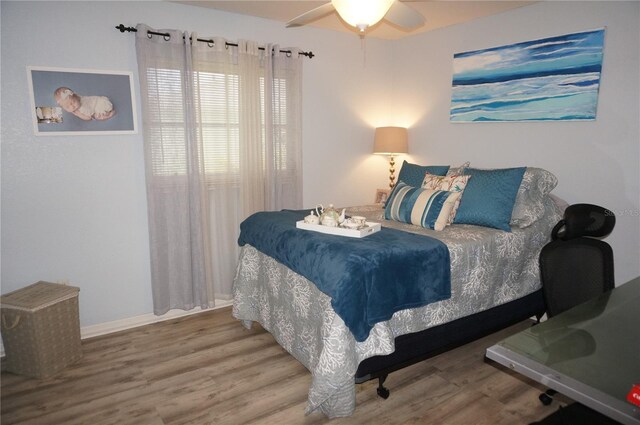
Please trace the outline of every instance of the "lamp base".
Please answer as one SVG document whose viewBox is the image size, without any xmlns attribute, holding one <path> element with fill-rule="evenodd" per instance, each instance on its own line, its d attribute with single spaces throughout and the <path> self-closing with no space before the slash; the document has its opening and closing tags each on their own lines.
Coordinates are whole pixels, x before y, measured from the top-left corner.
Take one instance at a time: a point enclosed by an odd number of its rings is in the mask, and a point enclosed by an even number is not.
<svg viewBox="0 0 640 425">
<path fill-rule="evenodd" d="M 393 189 L 396 183 L 395 182 L 395 174 L 394 176 L 395 170 L 395 160 L 393 155 L 390 155 L 389 164 L 390 166 L 389 171 L 390 175 L 389 178 L 390 182 L 389 185 L 390 189 Z"/>
</svg>

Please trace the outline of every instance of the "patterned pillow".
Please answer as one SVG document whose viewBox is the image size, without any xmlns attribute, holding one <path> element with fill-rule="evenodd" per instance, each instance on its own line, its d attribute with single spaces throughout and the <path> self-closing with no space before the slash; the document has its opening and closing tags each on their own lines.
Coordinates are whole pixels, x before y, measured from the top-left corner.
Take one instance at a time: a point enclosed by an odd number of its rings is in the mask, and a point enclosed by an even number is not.
<svg viewBox="0 0 640 425">
<path fill-rule="evenodd" d="M 508 232 L 512 231 L 509 225 L 511 218 L 516 198 L 526 167 L 495 169 L 488 170 L 468 168 L 464 173 L 473 176 L 466 188 L 458 210 L 453 223 L 469 224 L 500 229 Z"/>
<path fill-rule="evenodd" d="M 395 186 L 390 195 L 385 207 L 385 219 L 398 221 L 436 230 L 439 231 L 443 230 L 447 224 L 448 217 L 451 209 L 461 194 L 440 190 L 429 190 L 410 186 L 401 181 Z"/>
<path fill-rule="evenodd" d="M 468 161 L 457 167 L 450 167 L 445 175 L 450 176 L 456 176 L 463 175 L 465 174 L 464 170 L 470 167 L 470 162 Z M 431 173 L 434 174 L 436 173 Z"/>
<path fill-rule="evenodd" d="M 411 186 L 418 187 L 423 180 L 426 172 L 437 175 L 445 175 L 449 169 L 449 166 L 425 166 L 409 163 L 405 160 L 404 160 L 398 176 L 398 182 L 402 181 Z"/>
<path fill-rule="evenodd" d="M 432 190 L 444 190 L 459 193 L 450 212 L 447 220 L 447 224 L 453 223 L 456 214 L 459 207 L 463 192 L 471 176 L 467 175 L 457 175 L 437 176 L 427 173 L 422 183 L 422 188 Z"/>
<path fill-rule="evenodd" d="M 528 167 L 525 172 L 520 186 L 518 190 L 512 215 L 510 225 L 521 228 L 525 228 L 531 225 L 540 219 L 545 212 L 544 199 L 556 186 L 558 181 L 555 175 L 543 169 L 539 168 Z"/>
</svg>

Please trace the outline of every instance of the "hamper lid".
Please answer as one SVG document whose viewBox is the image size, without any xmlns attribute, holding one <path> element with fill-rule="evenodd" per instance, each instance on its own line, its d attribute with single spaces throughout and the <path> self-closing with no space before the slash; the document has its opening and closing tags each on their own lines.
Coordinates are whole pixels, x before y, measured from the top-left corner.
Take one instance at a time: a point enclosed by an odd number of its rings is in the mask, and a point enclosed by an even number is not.
<svg viewBox="0 0 640 425">
<path fill-rule="evenodd" d="M 57 303 L 64 300 L 77 296 L 79 288 L 71 286 L 41 281 L 7 294 L 0 297 L 0 307 L 18 309 L 33 312 Z"/>
</svg>

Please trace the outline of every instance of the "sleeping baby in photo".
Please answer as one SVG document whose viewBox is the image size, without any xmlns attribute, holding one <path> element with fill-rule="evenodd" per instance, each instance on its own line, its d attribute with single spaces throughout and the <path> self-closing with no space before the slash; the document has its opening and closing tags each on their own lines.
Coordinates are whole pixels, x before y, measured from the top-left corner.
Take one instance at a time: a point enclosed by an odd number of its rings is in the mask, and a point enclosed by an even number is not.
<svg viewBox="0 0 640 425">
<path fill-rule="evenodd" d="M 54 91 L 54 97 L 57 103 L 66 111 L 85 121 L 89 121 L 93 119 L 98 120 L 106 120 L 115 115 L 115 110 L 109 98 L 105 96 L 82 96 L 74 92 L 70 88 L 64 87 L 60 87 Z"/>
</svg>

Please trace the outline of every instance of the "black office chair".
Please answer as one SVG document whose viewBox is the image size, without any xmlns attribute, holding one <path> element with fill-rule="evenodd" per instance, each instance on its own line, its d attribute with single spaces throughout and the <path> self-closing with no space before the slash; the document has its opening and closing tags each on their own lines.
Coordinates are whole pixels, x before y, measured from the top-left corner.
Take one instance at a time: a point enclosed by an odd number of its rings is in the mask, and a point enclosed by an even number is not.
<svg viewBox="0 0 640 425">
<path fill-rule="evenodd" d="M 614 288 L 614 273 L 613 252 L 610 245 L 596 238 L 603 238 L 611 233 L 615 225 L 615 214 L 602 207 L 589 204 L 576 204 L 570 206 L 565 210 L 563 219 L 552 230 L 552 241 L 543 247 L 539 258 L 543 290 L 547 311 L 547 316 L 551 317 L 582 303 Z M 538 397 L 545 406 L 552 402 L 555 391 L 549 390 Z"/>
</svg>

